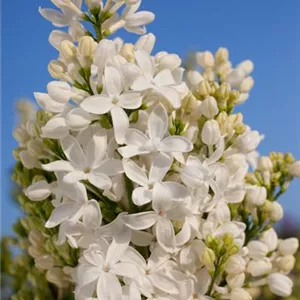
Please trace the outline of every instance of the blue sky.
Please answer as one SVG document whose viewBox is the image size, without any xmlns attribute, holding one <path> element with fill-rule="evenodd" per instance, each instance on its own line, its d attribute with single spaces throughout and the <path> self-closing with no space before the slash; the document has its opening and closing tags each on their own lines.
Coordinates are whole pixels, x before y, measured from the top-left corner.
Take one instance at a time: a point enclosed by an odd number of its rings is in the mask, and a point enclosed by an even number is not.
<svg viewBox="0 0 300 300">
<path fill-rule="evenodd" d="M 230 0 L 226 1 L 192 0 L 188 1 L 160 0 L 143 0 L 143 8 L 153 12 L 157 15 L 154 23 L 148 26 L 148 30 L 157 36 L 155 51 L 163 50 L 176 53 L 183 57 L 191 50 L 207 50 L 216 51 L 219 46 L 226 46 L 230 51 L 233 63 L 249 58 L 255 62 L 255 69 L 253 74 L 256 83 L 249 100 L 241 108 L 246 123 L 263 133 L 266 137 L 259 149 L 262 154 L 274 150 L 292 152 L 300 160 L 300 117 L 300 85 L 298 73 L 300 66 L 299 21 L 300 2 L 296 0 L 283 1 L 275 0 L 258 0 L 246 1 Z M 2 2 L 2 118 L 2 187 L 1 191 L 2 219 L 2 234 L 10 233 L 12 224 L 20 214 L 17 207 L 11 203 L 10 194 L 11 184 L 9 172 L 13 165 L 12 151 L 17 145 L 12 136 L 12 131 L 15 123 L 14 106 L 17 100 L 22 97 L 33 99 L 33 91 L 44 91 L 50 79 L 47 70 L 47 63 L 58 56 L 48 43 L 48 36 L 53 26 L 38 14 L 38 6 L 50 7 L 50 0 L 32 0 L 28 1 L 10 0 Z M 280 200 L 286 211 L 286 215 L 300 218 L 300 181 L 292 183 L 289 191 Z M 123 33 L 119 34 L 128 41 L 134 41 L 138 37 Z"/>
</svg>

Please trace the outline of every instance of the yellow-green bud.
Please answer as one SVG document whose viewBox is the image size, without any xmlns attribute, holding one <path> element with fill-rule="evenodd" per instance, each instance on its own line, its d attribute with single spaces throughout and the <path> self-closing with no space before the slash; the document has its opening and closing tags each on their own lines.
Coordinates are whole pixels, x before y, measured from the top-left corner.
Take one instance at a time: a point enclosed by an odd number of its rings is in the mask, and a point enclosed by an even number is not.
<svg viewBox="0 0 300 300">
<path fill-rule="evenodd" d="M 209 248 L 205 248 L 201 255 L 200 260 L 210 271 L 213 268 L 216 257 L 214 252 L 213 250 Z"/>
<path fill-rule="evenodd" d="M 92 37 L 88 36 L 83 36 L 80 40 L 78 46 L 78 50 L 79 54 L 83 56 L 84 57 L 93 57 L 93 56 L 95 52 L 96 47 L 95 42 Z"/>
<path fill-rule="evenodd" d="M 71 41 L 65 40 L 61 42 L 60 47 L 60 52 L 61 54 L 67 62 L 73 62 L 76 58 L 76 48 L 74 44 Z"/>
<path fill-rule="evenodd" d="M 210 95 L 211 92 L 212 94 L 212 89 L 210 84 L 208 80 L 204 80 L 200 82 L 196 91 L 196 94 L 200 96 L 205 98 Z"/>
<path fill-rule="evenodd" d="M 218 91 L 218 97 L 222 99 L 227 99 L 229 97 L 231 89 L 231 87 L 229 83 L 222 83 Z"/>
<path fill-rule="evenodd" d="M 133 44 L 129 43 L 127 43 L 123 45 L 120 51 L 120 53 L 127 61 L 132 62 L 135 60 L 134 49 L 134 48 Z"/>
<path fill-rule="evenodd" d="M 48 71 L 51 76 L 56 79 L 60 79 L 64 78 L 64 75 L 66 71 L 66 66 L 60 61 L 56 60 L 52 60 L 48 65 Z"/>
<path fill-rule="evenodd" d="M 217 50 L 217 51 L 215 55 L 217 65 L 218 64 L 220 64 L 225 62 L 228 61 L 229 57 L 229 53 L 227 48 L 221 47 Z"/>
</svg>

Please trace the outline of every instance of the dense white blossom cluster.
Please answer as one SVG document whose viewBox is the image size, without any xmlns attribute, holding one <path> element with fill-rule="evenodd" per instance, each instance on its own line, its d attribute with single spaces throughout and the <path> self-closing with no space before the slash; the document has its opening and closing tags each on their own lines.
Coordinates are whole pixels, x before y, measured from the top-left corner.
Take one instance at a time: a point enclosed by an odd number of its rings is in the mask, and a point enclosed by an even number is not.
<svg viewBox="0 0 300 300">
<path fill-rule="evenodd" d="M 68 27 L 68 31 L 53 30 L 48 40 L 59 52 L 58 59 L 50 62 L 48 69 L 54 80 L 48 84 L 46 93 L 35 93 L 36 100 L 42 110 L 31 120 L 16 129 L 15 136 L 20 145 L 14 156 L 28 169 L 40 169 L 55 175 L 56 180 L 50 181 L 46 176 L 37 176 L 24 192 L 31 201 L 51 201 L 53 209 L 45 224 L 46 228 L 58 228 L 56 244 L 67 244 L 80 250 L 77 268 L 66 266 L 57 269 L 55 259 L 43 252 L 43 235 L 36 230 L 31 230 L 29 254 L 34 257 L 37 268 L 47 271 L 47 280 L 63 287 L 67 281 L 73 283 L 75 299 L 124 300 L 156 299 L 161 300 L 223 299 L 248 300 L 255 296 L 259 287 L 267 285 L 272 293 L 285 297 L 291 294 L 292 282 L 287 276 L 294 266 L 294 255 L 298 247 L 297 239 L 280 240 L 272 226 L 283 217 L 283 211 L 277 199 L 292 178 L 300 176 L 300 165 L 291 156 L 274 153 L 261 158 L 255 150 L 264 137 L 243 123 L 242 113 L 233 113 L 234 107 L 247 99 L 254 82 L 252 77 L 253 63 L 247 59 L 233 68 L 226 48 L 220 48 L 214 55 L 210 52 L 200 52 L 195 55 L 196 66 L 183 68 L 181 59 L 176 55 L 163 51 L 153 54 L 155 39 L 154 34 L 146 34 L 145 25 L 153 21 L 155 15 L 146 11 L 139 11 L 140 0 L 107 0 L 106 4 L 98 0 L 86 0 L 87 13 L 79 0 L 52 0 L 59 10 L 40 9 L 40 13 L 56 27 Z M 120 38 L 108 39 L 108 36 L 121 28 L 142 35 L 135 44 L 125 43 Z M 95 37 L 89 30 L 90 26 L 95 29 Z M 276 183 L 281 189 L 274 194 Z M 82 21 L 91 23 L 86 29 Z"/>
</svg>

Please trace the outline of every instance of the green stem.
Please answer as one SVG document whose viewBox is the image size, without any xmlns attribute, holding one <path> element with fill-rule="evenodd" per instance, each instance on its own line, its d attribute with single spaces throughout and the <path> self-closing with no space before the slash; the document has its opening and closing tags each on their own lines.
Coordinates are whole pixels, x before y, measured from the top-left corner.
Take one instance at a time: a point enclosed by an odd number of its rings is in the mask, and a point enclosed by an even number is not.
<svg viewBox="0 0 300 300">
<path fill-rule="evenodd" d="M 126 176 L 125 177 L 125 183 L 127 195 L 128 200 L 129 204 L 129 212 L 131 213 L 135 213 L 137 210 L 137 206 L 133 203 L 132 198 L 132 193 L 134 188 L 133 185 L 132 181 Z"/>
</svg>

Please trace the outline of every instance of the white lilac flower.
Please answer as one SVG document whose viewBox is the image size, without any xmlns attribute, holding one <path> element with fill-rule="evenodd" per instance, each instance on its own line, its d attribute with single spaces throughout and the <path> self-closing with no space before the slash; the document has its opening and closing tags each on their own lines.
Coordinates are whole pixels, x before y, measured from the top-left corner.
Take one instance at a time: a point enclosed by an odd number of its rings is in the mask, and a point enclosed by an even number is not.
<svg viewBox="0 0 300 300">
<path fill-rule="evenodd" d="M 157 182 L 161 182 L 170 168 L 172 163 L 171 158 L 165 154 L 159 153 L 155 157 L 152 163 L 149 171 L 149 175 L 147 176 L 146 172 L 133 161 L 126 159 L 123 160 L 123 165 L 126 176 L 134 182 L 142 186 L 135 188 L 132 194 L 132 199 L 135 204 L 140 206 L 148 203 L 152 200 L 153 196 L 153 188 Z M 178 184 L 175 182 L 164 182 L 165 186 L 166 185 Z"/>
<path fill-rule="evenodd" d="M 62 148 L 68 160 L 59 160 L 43 165 L 43 169 L 50 171 L 60 171 L 67 172 L 63 180 L 68 183 L 74 183 L 83 180 L 87 180 L 98 188 L 105 190 L 110 188 L 112 184 L 111 180 L 109 176 L 114 176 L 123 173 L 122 161 L 117 159 L 110 159 L 106 156 L 107 146 L 107 136 L 105 130 L 100 130 L 92 137 L 84 151 L 78 141 L 74 137 L 70 135 L 63 139 L 61 141 Z"/>
<path fill-rule="evenodd" d="M 114 67 L 106 66 L 104 73 L 104 83 L 105 93 L 103 94 L 91 96 L 82 101 L 80 105 L 82 109 L 88 112 L 93 114 L 97 114 L 101 115 L 110 112 L 112 117 L 113 126 L 115 134 L 115 139 L 119 144 L 123 144 L 127 130 L 129 127 L 129 120 L 127 115 L 124 109 L 137 109 L 141 106 L 142 102 L 142 98 L 139 92 L 128 91 L 124 91 L 124 85 L 122 77 L 120 71 Z"/>
<path fill-rule="evenodd" d="M 76 277 L 77 286 L 75 292 L 79 296 L 90 297 L 94 294 L 95 290 L 99 299 L 121 299 L 122 295 L 122 288 L 117 276 L 128 278 L 135 278 L 139 273 L 139 267 L 135 264 L 128 262 L 119 261 L 128 247 L 128 243 L 124 242 L 121 240 L 113 240 L 109 245 L 104 239 L 98 244 L 91 244 L 88 249 L 84 250 L 82 256 L 79 260 Z"/>
<path fill-rule="evenodd" d="M 158 104 L 149 116 L 148 123 L 148 135 L 136 129 L 129 129 L 126 135 L 125 142 L 126 146 L 117 149 L 124 158 L 130 158 L 134 156 L 139 155 L 154 154 L 160 152 L 164 153 L 181 152 L 188 152 L 192 150 L 193 146 L 191 142 L 187 138 L 180 136 L 168 136 L 168 116 L 166 111 L 163 105 Z"/>
<path fill-rule="evenodd" d="M 51 22 L 55 26 L 60 27 L 64 27 L 70 25 L 72 21 L 78 19 L 82 14 L 81 10 L 82 0 L 52 0 L 52 1 L 61 11 L 62 12 L 52 9 L 45 9 L 39 8 L 39 11 L 44 18 Z"/>
<path fill-rule="evenodd" d="M 123 216 L 123 222 L 130 228 L 134 230 L 142 230 L 150 228 L 155 224 L 155 234 L 159 244 L 163 248 L 167 251 L 173 252 L 177 247 L 186 243 L 190 237 L 190 226 L 186 223 L 184 223 L 180 231 L 176 236 L 172 222 L 170 220 L 179 220 L 185 217 L 188 213 L 185 207 L 182 203 L 189 195 L 187 190 L 179 184 L 171 186 L 168 186 L 163 183 L 157 183 L 153 189 L 153 196 L 152 205 L 153 211 L 131 214 Z"/>
<path fill-rule="evenodd" d="M 135 57 L 138 65 L 142 71 L 142 75 L 135 80 L 132 85 L 131 88 L 136 91 L 144 91 L 150 89 L 165 97 L 170 104 L 172 106 L 176 109 L 180 108 L 181 104 L 180 94 L 175 88 L 177 84 L 170 69 L 162 69 L 159 73 L 155 74 L 155 68 L 154 63 L 152 59 L 146 51 L 140 50 L 135 50 Z"/>
</svg>

